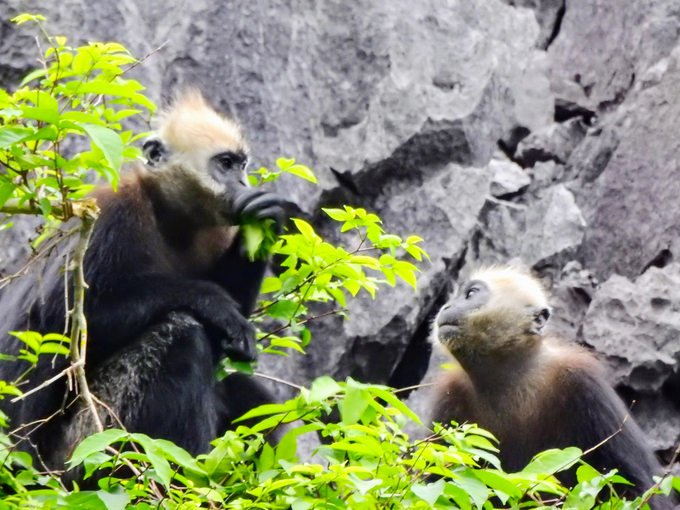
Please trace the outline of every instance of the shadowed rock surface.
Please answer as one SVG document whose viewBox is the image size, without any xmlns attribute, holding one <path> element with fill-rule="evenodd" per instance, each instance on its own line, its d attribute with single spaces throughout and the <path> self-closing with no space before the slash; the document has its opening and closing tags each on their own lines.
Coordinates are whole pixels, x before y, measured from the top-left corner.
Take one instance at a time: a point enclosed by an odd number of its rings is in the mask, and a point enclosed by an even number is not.
<svg viewBox="0 0 680 510">
<path fill-rule="evenodd" d="M 427 344 L 429 321 L 450 290 L 449 278 L 475 264 L 519 258 L 534 268 L 554 293 L 554 332 L 595 347 L 612 369 L 612 380 L 625 398 L 637 402 L 632 409 L 658 451 L 670 449 L 680 433 L 677 365 L 680 355 L 679 266 L 672 263 L 680 249 L 680 138 L 676 135 L 680 121 L 680 11 L 675 0 L 435 0 L 430 2 L 349 0 L 228 2 L 161 0 L 115 2 L 71 0 L 52 2 L 5 0 L 0 3 L 1 20 L 23 11 L 44 13 L 51 33 L 67 35 L 75 44 L 91 40 L 118 40 L 140 57 L 168 41 L 164 49 L 133 71 L 159 102 L 173 87 L 198 82 L 217 104 L 241 118 L 253 142 L 255 165 L 271 166 L 278 156 L 294 157 L 313 168 L 319 178 L 319 187 L 287 176 L 277 187 L 312 216 L 319 206 L 360 205 L 378 213 L 390 232 L 422 235 L 432 263 L 422 263 L 417 293 L 403 285 L 381 291 L 375 301 L 362 295 L 350 304 L 350 321 L 335 318 L 315 323 L 308 356 L 262 357 L 259 370 L 302 384 L 321 374 L 406 386 L 433 379 L 447 360 Z M 36 63 L 35 32 L 3 22 L 0 26 L 0 85 L 10 87 Z M 30 225 L 21 223 L 0 234 L 0 271 L 15 267 L 26 253 L 17 243 L 32 232 Z M 317 214 L 314 226 L 335 242 L 353 243 Z M 422 410 L 425 389 L 413 392 L 408 401 Z M 274 386 L 281 399 L 289 395 L 287 387 Z"/>
</svg>

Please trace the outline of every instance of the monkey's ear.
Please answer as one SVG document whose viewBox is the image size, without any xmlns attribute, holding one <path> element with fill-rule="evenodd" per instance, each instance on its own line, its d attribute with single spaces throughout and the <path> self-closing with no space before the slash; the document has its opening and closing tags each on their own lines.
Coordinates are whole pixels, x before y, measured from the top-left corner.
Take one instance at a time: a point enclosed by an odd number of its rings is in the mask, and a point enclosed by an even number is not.
<svg viewBox="0 0 680 510">
<path fill-rule="evenodd" d="M 537 334 L 541 334 L 543 329 L 549 318 L 551 313 L 550 309 L 547 307 L 541 307 L 533 309 L 533 325 L 532 332 Z"/>
<path fill-rule="evenodd" d="M 167 151 L 161 139 L 156 136 L 151 136 L 143 143 L 143 150 L 144 154 L 147 159 L 150 166 L 157 166 L 160 162 L 164 160 Z"/>
</svg>

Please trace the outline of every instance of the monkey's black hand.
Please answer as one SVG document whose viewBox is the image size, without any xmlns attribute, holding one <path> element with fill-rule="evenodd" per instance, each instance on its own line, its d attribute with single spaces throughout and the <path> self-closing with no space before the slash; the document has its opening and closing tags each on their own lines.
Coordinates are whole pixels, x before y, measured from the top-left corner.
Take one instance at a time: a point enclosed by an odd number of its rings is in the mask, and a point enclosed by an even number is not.
<svg viewBox="0 0 680 510">
<path fill-rule="evenodd" d="M 252 325 L 240 312 L 235 302 L 230 299 L 211 300 L 207 307 L 202 311 L 200 319 L 206 329 L 212 344 L 219 351 L 220 355 L 228 356 L 232 361 L 255 361 L 257 352 L 255 345 L 255 331 Z"/>
<path fill-rule="evenodd" d="M 275 222 L 274 229 L 277 235 L 281 233 L 286 214 L 284 205 L 288 202 L 281 197 L 273 193 L 255 189 L 247 188 L 243 188 L 236 196 L 233 203 L 233 213 L 239 224 L 252 219 L 258 220 L 271 219 Z"/>
</svg>

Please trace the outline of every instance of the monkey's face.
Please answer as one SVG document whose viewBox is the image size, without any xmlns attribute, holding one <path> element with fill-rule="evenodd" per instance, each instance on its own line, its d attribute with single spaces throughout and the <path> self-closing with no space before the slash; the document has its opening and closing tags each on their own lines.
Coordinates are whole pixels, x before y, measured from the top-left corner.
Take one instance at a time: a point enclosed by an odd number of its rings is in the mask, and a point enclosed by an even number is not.
<svg viewBox="0 0 680 510">
<path fill-rule="evenodd" d="M 157 136 L 149 138 L 144 144 L 143 149 L 150 166 L 158 172 L 168 171 L 181 174 L 198 182 L 205 188 L 216 194 L 222 194 L 230 190 L 248 186 L 247 175 L 248 154 L 246 149 L 240 147 L 203 150 L 197 149 L 188 152 L 175 150 Z"/>
<path fill-rule="evenodd" d="M 435 321 L 434 337 L 457 358 L 469 355 L 485 355 L 522 348 L 540 341 L 541 331 L 550 314 L 545 296 L 535 280 L 520 273 L 511 274 L 506 271 L 501 274 L 497 270 L 476 273 L 472 280 L 460 286 L 458 290 L 440 311 Z"/>
<path fill-rule="evenodd" d="M 171 107 L 161 115 L 161 122 L 158 135 L 150 138 L 144 143 L 144 151 L 151 169 L 159 173 L 168 172 L 175 174 L 179 181 L 189 179 L 215 195 L 222 195 L 231 191 L 248 185 L 246 170 L 248 160 L 249 148 L 240 125 L 233 117 L 220 114 L 210 106 L 200 93 L 194 90 L 189 90 L 180 95 Z"/>
</svg>

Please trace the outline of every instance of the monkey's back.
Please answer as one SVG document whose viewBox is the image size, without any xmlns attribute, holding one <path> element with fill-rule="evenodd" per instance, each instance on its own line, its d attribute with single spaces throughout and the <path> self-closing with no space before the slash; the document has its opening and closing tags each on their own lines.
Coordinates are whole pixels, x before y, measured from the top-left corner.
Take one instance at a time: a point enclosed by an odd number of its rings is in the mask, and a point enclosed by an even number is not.
<svg viewBox="0 0 680 510">
<path fill-rule="evenodd" d="M 510 473 L 524 468 L 537 453 L 553 448 L 580 447 L 584 452 L 595 448 L 583 459 L 603 473 L 616 468 L 621 475 L 637 486 L 648 487 L 653 483 L 651 475 L 660 473 L 660 467 L 647 444 L 639 427 L 629 415 L 627 408 L 606 380 L 603 368 L 594 356 L 580 346 L 562 343 L 552 338 L 546 338 L 536 356 L 512 373 L 510 367 L 504 375 L 489 373 L 490 383 L 473 379 L 461 368 L 445 374 L 438 385 L 432 421 L 447 423 L 453 420 L 459 423 L 474 423 L 494 434 L 500 442 L 500 457 L 503 468 Z M 568 486 L 574 483 L 573 472 L 560 477 Z M 660 500 L 655 507 L 663 507 L 668 500 Z"/>
</svg>

